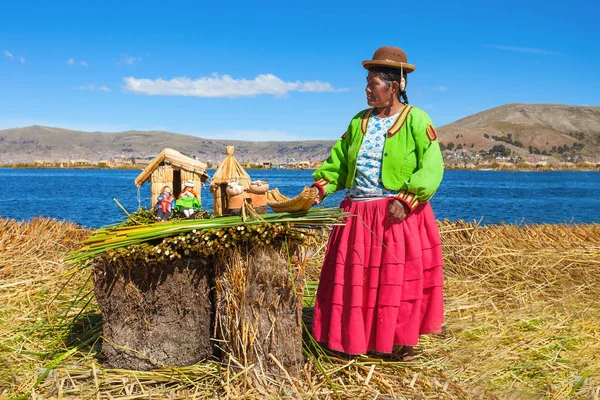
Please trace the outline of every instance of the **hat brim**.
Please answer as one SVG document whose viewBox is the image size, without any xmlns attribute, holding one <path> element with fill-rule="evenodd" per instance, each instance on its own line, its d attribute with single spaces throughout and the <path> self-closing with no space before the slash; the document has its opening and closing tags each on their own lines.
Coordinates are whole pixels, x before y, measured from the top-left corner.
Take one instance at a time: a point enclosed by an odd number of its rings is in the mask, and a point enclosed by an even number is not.
<svg viewBox="0 0 600 400">
<path fill-rule="evenodd" d="M 407 63 L 401 63 L 392 61 L 376 60 L 366 60 L 362 62 L 363 67 L 368 70 L 373 67 L 377 67 L 377 66 L 394 68 L 399 69 L 403 69 L 407 74 L 412 72 L 416 69 L 415 65 Z"/>
</svg>

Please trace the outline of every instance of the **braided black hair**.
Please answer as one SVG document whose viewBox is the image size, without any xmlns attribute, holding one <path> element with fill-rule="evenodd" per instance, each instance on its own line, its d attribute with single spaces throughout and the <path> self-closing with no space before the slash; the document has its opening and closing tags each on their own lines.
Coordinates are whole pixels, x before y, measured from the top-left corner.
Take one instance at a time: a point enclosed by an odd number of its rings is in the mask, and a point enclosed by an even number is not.
<svg viewBox="0 0 600 400">
<path fill-rule="evenodd" d="M 400 88 L 401 77 L 403 76 L 405 81 L 405 87 L 407 84 L 407 75 L 406 71 L 402 71 L 402 76 L 401 74 L 401 70 L 399 69 L 387 67 L 373 67 L 368 70 L 375 74 L 390 87 L 394 81 L 398 82 Z M 398 98 L 403 104 L 408 105 L 409 103 L 407 95 L 406 90 L 398 91 Z"/>
</svg>

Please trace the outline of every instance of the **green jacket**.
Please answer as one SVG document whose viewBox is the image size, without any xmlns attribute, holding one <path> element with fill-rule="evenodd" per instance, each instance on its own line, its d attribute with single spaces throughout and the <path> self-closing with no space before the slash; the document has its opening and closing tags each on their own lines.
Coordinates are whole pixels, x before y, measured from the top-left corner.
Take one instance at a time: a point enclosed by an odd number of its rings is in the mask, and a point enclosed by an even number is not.
<svg viewBox="0 0 600 400">
<path fill-rule="evenodd" d="M 176 200 L 176 207 L 178 210 L 187 209 L 201 209 L 201 204 L 199 200 L 194 196 L 183 196 Z"/>
<path fill-rule="evenodd" d="M 412 210 L 422 202 L 428 201 L 437 190 L 442 180 L 444 168 L 442 156 L 435 130 L 429 117 L 424 111 L 412 106 L 406 106 L 388 131 L 383 152 L 381 177 L 383 185 L 390 190 L 398 190 L 398 197 Z M 313 175 L 315 181 L 314 185 L 326 195 L 352 186 L 355 174 L 357 158 L 373 109 L 367 109 L 360 112 L 352 119 L 347 130 L 332 148 L 329 157 Z"/>
</svg>

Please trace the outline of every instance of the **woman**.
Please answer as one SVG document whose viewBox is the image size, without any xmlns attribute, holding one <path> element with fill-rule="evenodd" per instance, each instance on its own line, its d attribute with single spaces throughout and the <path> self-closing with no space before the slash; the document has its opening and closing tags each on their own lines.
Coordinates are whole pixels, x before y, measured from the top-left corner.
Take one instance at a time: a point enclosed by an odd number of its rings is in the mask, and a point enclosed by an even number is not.
<svg viewBox="0 0 600 400">
<path fill-rule="evenodd" d="M 162 221 L 166 221 L 169 219 L 170 215 L 175 207 L 175 198 L 171 193 L 172 191 L 170 186 L 164 186 L 161 191 L 161 192 L 157 198 L 157 203 L 155 207 L 155 213 L 158 219 Z"/>
<path fill-rule="evenodd" d="M 439 231 L 429 201 L 441 183 L 443 172 L 442 156 L 431 120 L 424 111 L 409 105 L 405 89 L 407 74 L 415 71 L 415 66 L 407 63 L 406 53 L 398 48 L 386 46 L 376 50 L 372 59 L 362 62 L 368 71 L 366 92 L 369 109 L 360 112 L 352 119 L 347 130 L 333 147 L 330 156 L 313 175 L 320 193 L 315 203 L 320 203 L 324 197 L 338 190 L 347 190 L 347 196 L 340 206 L 352 215 L 344 227 L 336 227 L 331 233 L 318 288 L 314 315 L 313 332 L 316 340 L 326 343 L 329 348 L 351 354 L 363 354 L 369 351 L 399 354 L 405 362 L 413 358 L 413 348 L 420 334 L 439 333 L 443 322 L 442 261 Z"/>
<path fill-rule="evenodd" d="M 201 208 L 201 205 L 198 194 L 194 191 L 194 182 L 190 180 L 185 182 L 183 191 L 180 194 L 176 202 L 176 208 L 182 211 L 185 216 L 189 219 L 193 219 L 195 212 Z"/>
</svg>

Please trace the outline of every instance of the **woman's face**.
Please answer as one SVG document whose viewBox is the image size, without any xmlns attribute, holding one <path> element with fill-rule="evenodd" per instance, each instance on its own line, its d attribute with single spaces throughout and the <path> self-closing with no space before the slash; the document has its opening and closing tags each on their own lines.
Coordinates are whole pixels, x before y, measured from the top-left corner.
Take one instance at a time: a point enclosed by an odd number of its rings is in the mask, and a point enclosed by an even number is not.
<svg viewBox="0 0 600 400">
<path fill-rule="evenodd" d="M 372 72 L 369 72 L 367 78 L 367 84 L 365 89 L 367 97 L 367 102 L 369 106 L 379 108 L 385 107 L 389 107 L 392 105 L 393 97 L 392 86 L 390 86 L 379 77 L 379 76 Z"/>
</svg>

